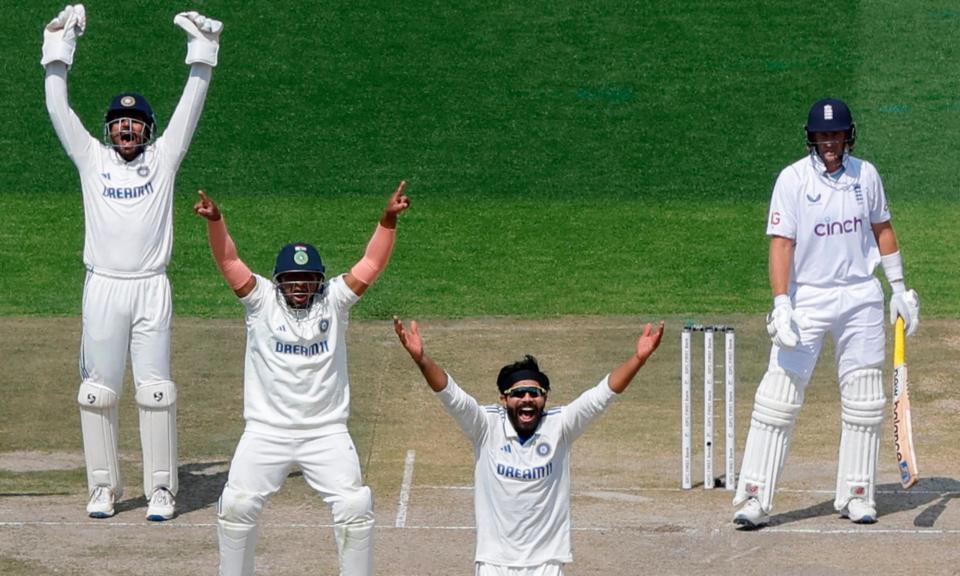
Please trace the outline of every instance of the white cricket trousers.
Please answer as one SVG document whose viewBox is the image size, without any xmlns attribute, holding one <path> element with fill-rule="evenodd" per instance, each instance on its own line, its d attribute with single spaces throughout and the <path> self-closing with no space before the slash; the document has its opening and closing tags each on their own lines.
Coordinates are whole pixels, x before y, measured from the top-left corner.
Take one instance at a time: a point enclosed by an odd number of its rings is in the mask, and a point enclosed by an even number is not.
<svg viewBox="0 0 960 576">
<path fill-rule="evenodd" d="M 794 349 L 782 349 L 773 344 L 771 349 L 768 370 L 781 368 L 797 377 L 804 387 L 812 375 L 821 350 L 824 336 L 831 332 L 835 342 L 835 358 L 838 381 L 843 382 L 846 375 L 856 370 L 883 366 L 885 347 L 884 322 L 884 295 L 879 281 L 875 278 L 868 281 L 851 285 L 824 288 L 809 286 L 799 286 L 794 296 L 794 309 L 805 316 L 810 325 L 799 329 L 799 343 Z"/>
<path fill-rule="evenodd" d="M 119 397 L 122 391 L 122 383 L 128 351 L 131 359 L 134 382 L 137 387 L 145 384 L 170 381 L 170 344 L 172 307 L 170 284 L 165 274 L 157 274 L 143 278 L 124 279 L 88 272 L 83 290 L 80 370 L 82 379 L 91 380 L 111 390 Z"/>
<path fill-rule="evenodd" d="M 475 563 L 475 576 L 563 576 L 564 572 L 563 570 L 564 564 L 557 562 L 549 562 L 535 566 L 527 567 L 515 567 L 498 565 L 481 562 Z"/>
</svg>

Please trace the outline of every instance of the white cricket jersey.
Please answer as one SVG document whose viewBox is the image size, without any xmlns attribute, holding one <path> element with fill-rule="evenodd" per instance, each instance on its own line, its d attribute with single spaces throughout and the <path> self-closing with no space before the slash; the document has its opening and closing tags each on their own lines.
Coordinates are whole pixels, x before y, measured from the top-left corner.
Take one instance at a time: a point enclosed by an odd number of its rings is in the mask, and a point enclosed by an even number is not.
<svg viewBox="0 0 960 576">
<path fill-rule="evenodd" d="M 813 153 L 782 170 L 775 184 L 770 205 L 767 234 L 789 238 L 795 241 L 790 293 L 799 285 L 826 287 L 853 284 L 872 279 L 875 268 L 880 263 L 880 254 L 871 225 L 888 221 L 890 216 L 881 179 L 875 167 L 870 163 L 847 154 L 844 158 L 842 175 L 836 180 L 826 174 L 825 166 L 817 154 Z"/>
<path fill-rule="evenodd" d="M 521 567 L 536 566 L 550 561 L 566 563 L 572 561 L 570 541 L 570 450 L 572 444 L 592 421 L 606 409 L 616 397 L 606 378 L 566 406 L 546 410 L 536 432 L 522 446 L 503 406 L 481 406 L 448 376 L 448 385 L 436 395 L 475 446 L 475 511 L 477 535 L 476 562 Z"/>
<path fill-rule="evenodd" d="M 65 150 L 77 167 L 81 182 L 85 222 L 84 263 L 88 269 L 110 275 L 135 277 L 164 272 L 171 256 L 173 240 L 173 222 L 172 205 L 176 173 L 188 148 L 201 113 L 211 77 L 211 67 L 204 64 L 194 64 L 179 102 L 166 129 L 135 159 L 128 163 L 111 147 L 90 135 L 68 104 L 66 68 L 60 61 L 47 66 L 45 85 L 47 107 L 56 132 Z"/>
<path fill-rule="evenodd" d="M 247 430 L 288 437 L 315 437 L 346 431 L 349 414 L 350 386 L 347 370 L 346 332 L 348 327 L 350 309 L 360 299 L 346 283 L 342 275 L 334 278 L 325 284 L 325 296 L 313 305 L 303 319 L 298 320 L 279 299 L 276 287 L 271 280 L 255 274 L 257 286 L 241 301 L 246 309 L 247 340 L 244 374 L 244 416 Z"/>
</svg>

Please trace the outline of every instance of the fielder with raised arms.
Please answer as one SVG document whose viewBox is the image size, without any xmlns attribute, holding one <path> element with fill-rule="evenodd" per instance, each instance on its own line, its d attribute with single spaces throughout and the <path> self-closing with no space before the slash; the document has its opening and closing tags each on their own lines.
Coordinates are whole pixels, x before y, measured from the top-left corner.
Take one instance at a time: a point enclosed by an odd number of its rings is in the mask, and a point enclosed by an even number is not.
<svg viewBox="0 0 960 576">
<path fill-rule="evenodd" d="M 570 539 L 570 453 L 573 443 L 585 430 L 628 386 L 662 340 L 663 325 L 646 324 L 632 355 L 598 383 L 566 406 L 545 410 L 550 381 L 532 356 L 501 368 L 497 380 L 501 405 L 482 406 L 456 384 L 451 376 L 426 354 L 416 321 L 406 330 L 400 319 L 394 318 L 395 332 L 443 406 L 474 445 L 474 490 L 477 539 L 474 572 L 478 576 L 562 576 L 565 564 L 572 562 Z"/>
<path fill-rule="evenodd" d="M 768 524 L 777 482 L 788 453 L 792 431 L 826 334 L 833 334 L 841 403 L 841 433 L 834 508 L 855 523 L 876 522 L 875 477 L 885 400 L 882 379 L 885 343 L 882 287 L 873 270 L 881 264 L 893 293 L 890 303 L 890 323 L 902 316 L 911 335 L 919 325 L 919 301 L 915 292 L 905 287 L 902 263 L 881 179 L 873 164 L 850 155 L 855 141 L 855 126 L 849 107 L 839 99 L 823 99 L 811 106 L 806 127 L 809 154 L 783 170 L 776 181 L 769 210 L 769 274 L 775 304 L 766 326 L 773 342 L 767 371 L 757 389 L 734 505 L 742 505 L 733 518 L 735 524 L 754 529 Z"/>
<path fill-rule="evenodd" d="M 89 493 L 88 515 L 95 518 L 110 517 L 123 490 L 117 456 L 118 412 L 127 355 L 131 356 L 143 454 L 144 492 L 149 501 L 147 519 L 166 520 L 174 516 L 174 497 L 178 491 L 176 429 L 176 389 L 170 371 L 171 294 L 165 271 L 173 249 L 172 204 L 176 175 L 199 120 L 218 53 L 221 23 L 192 11 L 175 15 L 174 23 L 186 32 L 188 40 L 186 62 L 191 67 L 183 93 L 163 135 L 158 137 L 158 128 L 152 108 L 143 96 L 129 91 L 113 98 L 105 117 L 102 143 L 88 133 L 68 102 L 67 73 L 73 62 L 77 38 L 85 32 L 86 14 L 82 4 L 68 6 L 45 27 L 41 63 L 45 68 L 46 106 L 64 150 L 77 166 L 81 182 L 85 222 L 84 262 L 87 272 L 83 295 L 79 401 Z"/>
<path fill-rule="evenodd" d="M 280 489 L 293 466 L 299 466 L 306 481 L 331 506 L 342 576 L 368 576 L 373 574 L 374 513 L 371 490 L 362 484 L 358 457 L 347 427 L 350 398 L 346 338 L 350 310 L 387 265 L 394 246 L 398 216 L 411 204 L 404 191 L 406 183 L 402 182 L 390 198 L 362 259 L 347 273 L 325 280 L 325 268 L 316 247 L 305 243 L 288 244 L 279 251 L 272 280 L 252 273 L 239 257 L 217 205 L 202 191 L 194 210 L 206 219 L 212 253 L 225 279 L 246 308 L 247 339 L 244 372 L 244 407 L 245 429 L 234 454 L 218 510 L 221 576 L 248 576 L 254 573 L 258 520 L 267 500 Z"/>
</svg>

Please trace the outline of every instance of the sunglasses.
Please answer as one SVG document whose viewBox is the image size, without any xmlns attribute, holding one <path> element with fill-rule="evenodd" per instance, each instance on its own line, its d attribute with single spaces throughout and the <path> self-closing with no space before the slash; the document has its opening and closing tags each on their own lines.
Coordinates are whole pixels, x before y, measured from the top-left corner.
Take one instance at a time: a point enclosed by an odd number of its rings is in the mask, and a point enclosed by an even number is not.
<svg viewBox="0 0 960 576">
<path fill-rule="evenodd" d="M 546 391 L 538 387 L 523 387 L 509 390 L 506 394 L 509 398 L 520 399 L 528 394 L 533 398 L 538 398 L 546 395 Z"/>
</svg>

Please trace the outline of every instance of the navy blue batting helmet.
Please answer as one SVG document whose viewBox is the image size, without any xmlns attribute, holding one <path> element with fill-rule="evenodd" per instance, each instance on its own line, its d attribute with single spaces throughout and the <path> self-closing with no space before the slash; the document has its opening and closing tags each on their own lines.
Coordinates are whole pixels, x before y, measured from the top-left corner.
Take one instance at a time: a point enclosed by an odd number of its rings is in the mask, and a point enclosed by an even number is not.
<svg viewBox="0 0 960 576">
<path fill-rule="evenodd" d="M 274 280 L 280 275 L 289 272 L 309 272 L 318 273 L 322 275 L 325 273 L 325 268 L 322 260 L 317 250 L 313 245 L 305 243 L 292 243 L 283 247 L 278 254 L 274 270 Z"/>
<path fill-rule="evenodd" d="M 156 129 L 156 118 L 153 110 L 147 99 L 138 93 L 126 92 L 116 96 L 112 99 L 105 116 L 105 142 L 109 131 L 109 126 L 111 122 L 120 118 L 134 118 L 142 121 L 147 130 L 144 136 L 144 142 L 152 139 Z"/>
<path fill-rule="evenodd" d="M 850 110 L 846 103 L 841 100 L 833 98 L 826 98 L 816 102 L 811 108 L 808 114 L 808 119 L 805 128 L 807 135 L 807 142 L 809 146 L 814 146 L 811 134 L 821 132 L 847 132 L 846 144 L 851 147 L 854 143 L 856 130 Z"/>
</svg>

